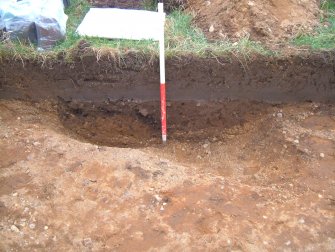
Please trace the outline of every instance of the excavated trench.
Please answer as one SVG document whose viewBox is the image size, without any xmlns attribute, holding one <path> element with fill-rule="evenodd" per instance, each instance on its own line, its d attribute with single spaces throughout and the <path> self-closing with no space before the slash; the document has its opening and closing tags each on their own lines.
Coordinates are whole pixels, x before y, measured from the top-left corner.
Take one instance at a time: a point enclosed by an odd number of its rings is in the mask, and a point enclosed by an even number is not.
<svg viewBox="0 0 335 252">
<path fill-rule="evenodd" d="M 334 52 L 304 57 L 296 56 L 283 59 L 257 57 L 248 62 L 221 58 L 217 59 L 182 58 L 167 60 L 167 93 L 168 144 L 161 145 L 158 61 L 130 54 L 123 59 L 98 59 L 87 56 L 67 64 L 61 57 L 58 62 L 35 62 L 4 60 L 0 63 L 0 224 L 1 248 L 22 250 L 41 249 L 58 247 L 64 250 L 116 250 L 121 251 L 178 250 L 223 251 L 227 250 L 254 251 L 293 250 L 334 251 L 334 234 L 335 98 Z"/>
<path fill-rule="evenodd" d="M 98 61 L 95 54 L 89 51 L 82 52 L 78 49 L 72 63 L 67 63 L 60 54 L 58 61 L 39 61 L 1 60 L 0 81 L 1 86 L 0 99 L 16 99 L 32 101 L 40 101 L 47 100 L 58 103 L 59 118 L 69 133 L 82 140 L 101 145 L 125 147 L 138 147 L 155 146 L 160 145 L 159 69 L 157 60 L 145 55 L 130 53 L 121 57 L 101 56 Z M 254 120 L 260 115 L 265 115 L 273 104 L 300 102 L 318 102 L 334 104 L 335 100 L 335 52 L 289 56 L 283 58 L 255 56 L 242 60 L 232 56 L 219 58 L 199 58 L 188 56 L 167 59 L 167 104 L 169 141 L 201 142 L 212 138 L 222 140 L 227 131 Z"/>
<path fill-rule="evenodd" d="M 99 104 L 90 102 L 70 102 L 60 101 L 58 104 L 58 112 L 60 120 L 67 131 L 75 137 L 79 139 L 99 145 L 126 147 L 140 147 L 157 146 L 161 145 L 160 124 L 160 108 L 159 102 L 142 102 L 118 101 Z M 223 140 L 225 133 L 234 128 L 243 126 L 246 122 L 255 120 L 260 116 L 266 114 L 267 110 L 272 107 L 271 105 L 257 102 L 194 102 L 195 101 L 181 102 L 168 102 L 167 110 L 168 112 L 168 130 L 169 142 L 197 143 L 206 141 L 209 139 Z"/>
</svg>

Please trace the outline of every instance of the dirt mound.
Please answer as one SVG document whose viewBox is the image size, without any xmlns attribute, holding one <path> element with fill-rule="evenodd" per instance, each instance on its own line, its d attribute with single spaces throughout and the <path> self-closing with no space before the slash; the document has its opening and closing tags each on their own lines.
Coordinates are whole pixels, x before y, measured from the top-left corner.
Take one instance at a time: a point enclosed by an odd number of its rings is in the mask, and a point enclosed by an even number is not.
<svg viewBox="0 0 335 252">
<path fill-rule="evenodd" d="M 210 0 L 206 1 L 200 0 L 188 0 L 188 11 L 195 13 L 195 24 L 204 31 L 208 38 L 218 40 L 218 39 L 229 38 L 234 40 L 249 35 L 251 39 L 264 42 L 278 42 L 281 40 L 290 38 L 302 32 L 310 32 L 314 26 L 318 24 L 319 6 L 319 0 L 232 0 L 228 1 L 218 0 Z"/>
</svg>

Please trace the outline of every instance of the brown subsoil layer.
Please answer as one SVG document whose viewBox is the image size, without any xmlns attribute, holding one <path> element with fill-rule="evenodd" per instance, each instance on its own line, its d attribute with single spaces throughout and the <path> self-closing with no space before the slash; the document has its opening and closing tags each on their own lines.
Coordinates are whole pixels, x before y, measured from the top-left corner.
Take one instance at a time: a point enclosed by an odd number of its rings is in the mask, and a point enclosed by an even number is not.
<svg viewBox="0 0 335 252">
<path fill-rule="evenodd" d="M 251 39 L 264 42 L 268 44 L 279 43 L 286 39 L 291 38 L 302 33 L 311 32 L 315 26 L 319 24 L 319 18 L 320 10 L 319 8 L 320 0 L 308 0 L 304 1 L 296 0 L 237 0 L 230 1 L 216 0 L 210 0 L 206 1 L 200 0 L 188 0 L 188 10 L 195 15 L 195 24 L 203 30 L 209 39 L 239 39 L 242 37 L 250 36 Z"/>
<path fill-rule="evenodd" d="M 250 56 L 245 58 L 238 56 L 214 57 L 209 53 L 208 58 L 203 58 L 188 56 L 168 58 L 166 64 L 167 99 L 171 101 L 183 101 L 188 100 L 197 101 L 217 101 L 231 99 L 273 102 L 291 102 L 304 101 L 335 102 L 335 52 L 317 53 L 303 56 L 299 55 L 280 57 Z M 40 100 L 47 99 L 56 100 L 60 97 L 65 100 L 77 100 L 98 102 L 107 101 L 129 100 L 142 101 L 159 101 L 159 63 L 156 57 L 129 52 L 121 57 L 109 54 L 107 56 L 95 54 L 88 49 L 78 50 L 78 57 L 74 56 L 74 62 L 68 64 L 60 55 L 58 60 L 48 61 L 28 61 L 4 59 L 0 62 L 0 99 L 6 99 L 15 98 L 33 100 Z"/>
<path fill-rule="evenodd" d="M 51 251 L 294 251 L 335 251 L 335 237 L 334 204 L 335 188 L 335 106 L 310 102 L 281 105 L 273 105 L 256 102 L 172 102 L 169 106 L 169 128 L 168 143 L 164 145 L 159 144 L 159 103 L 114 101 L 100 103 L 68 101 L 61 99 L 56 103 L 47 101 L 37 103 L 0 100 L 0 251 L 46 250 Z"/>
</svg>

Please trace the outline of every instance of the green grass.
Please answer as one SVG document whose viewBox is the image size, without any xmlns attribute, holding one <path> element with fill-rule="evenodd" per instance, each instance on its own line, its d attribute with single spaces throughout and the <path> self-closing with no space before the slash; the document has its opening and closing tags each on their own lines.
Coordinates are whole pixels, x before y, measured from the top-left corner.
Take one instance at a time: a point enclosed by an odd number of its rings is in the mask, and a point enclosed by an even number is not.
<svg viewBox="0 0 335 252">
<path fill-rule="evenodd" d="M 81 40 L 85 40 L 97 53 L 101 53 L 111 51 L 121 54 L 130 51 L 148 53 L 154 55 L 158 55 L 158 43 L 153 41 L 120 40 L 116 39 L 112 40 L 99 38 L 81 37 L 75 32 L 78 26 L 88 10 L 90 6 L 86 0 L 72 0 L 70 7 L 65 10 L 69 18 L 67 24 L 67 31 L 65 40 L 58 43 L 52 51 L 44 52 L 37 52 L 33 45 L 27 45 L 17 42 L 10 42 L 0 43 L 0 56 L 7 55 L 24 59 L 39 58 L 43 59 L 52 57 L 56 58 L 58 53 L 65 52 L 67 58 L 71 59 L 71 51 L 75 48 Z M 205 36 L 200 30 L 192 26 L 192 16 L 181 11 L 175 11 L 167 16 L 166 25 L 166 52 L 167 56 L 187 54 L 192 54 L 207 57 L 219 56 L 229 52 L 238 55 L 242 54 L 244 57 L 254 53 L 264 54 L 266 55 L 270 53 L 258 43 L 250 41 L 248 37 L 243 38 L 239 41 L 234 43 L 227 41 L 212 43 L 208 42 Z M 148 8 L 150 8 L 150 2 L 153 0 L 148 0 Z"/>
<path fill-rule="evenodd" d="M 294 44 L 298 46 L 308 46 L 315 50 L 324 50 L 335 49 L 335 0 L 327 0 L 322 3 L 322 7 L 324 14 L 321 18 L 321 26 L 317 28 L 314 34 L 308 35 L 301 35 L 294 40 Z"/>
</svg>

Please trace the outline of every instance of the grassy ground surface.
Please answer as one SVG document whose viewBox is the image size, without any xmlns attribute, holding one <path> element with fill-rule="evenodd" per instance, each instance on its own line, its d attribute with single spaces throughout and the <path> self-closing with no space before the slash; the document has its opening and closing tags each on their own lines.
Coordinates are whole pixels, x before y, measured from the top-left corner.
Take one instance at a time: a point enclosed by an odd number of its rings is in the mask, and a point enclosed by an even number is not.
<svg viewBox="0 0 335 252">
<path fill-rule="evenodd" d="M 38 52 L 33 45 L 25 45 L 19 42 L 14 42 L 8 41 L 0 43 L 0 56 L 10 56 L 30 59 L 36 57 L 41 58 L 56 57 L 61 52 L 65 52 L 67 58 L 70 58 L 71 52 L 77 46 L 80 41 L 85 40 L 98 54 L 103 52 L 110 51 L 121 54 L 130 51 L 149 53 L 154 55 L 158 55 L 158 46 L 157 42 L 151 41 L 112 40 L 97 38 L 80 37 L 76 33 L 76 29 L 90 7 L 86 0 L 72 0 L 70 7 L 66 9 L 66 13 L 69 17 L 67 25 L 67 32 L 65 40 L 57 44 L 52 51 L 44 52 Z M 264 55 L 272 55 L 277 53 L 267 49 L 259 43 L 251 41 L 248 37 L 243 38 L 239 41 L 234 43 L 229 41 L 209 42 L 201 31 L 193 27 L 191 23 L 192 16 L 177 10 L 167 16 L 166 27 L 166 53 L 168 57 L 176 55 L 190 54 L 207 57 L 213 57 L 223 55 L 228 52 L 246 57 L 251 54 L 256 53 Z M 317 29 L 313 35 L 303 35 L 296 38 L 292 43 L 298 46 L 309 46 L 313 49 L 335 49 L 335 4 L 333 0 L 329 0 L 322 5 L 325 13 L 322 20 L 323 26 Z M 150 6 L 145 7 L 150 8 Z"/>
<path fill-rule="evenodd" d="M 314 49 L 335 49 L 335 0 L 329 0 L 322 3 L 323 15 L 321 19 L 321 27 L 317 28 L 314 34 L 297 36 L 293 43 L 298 46 L 308 46 Z"/>
</svg>

